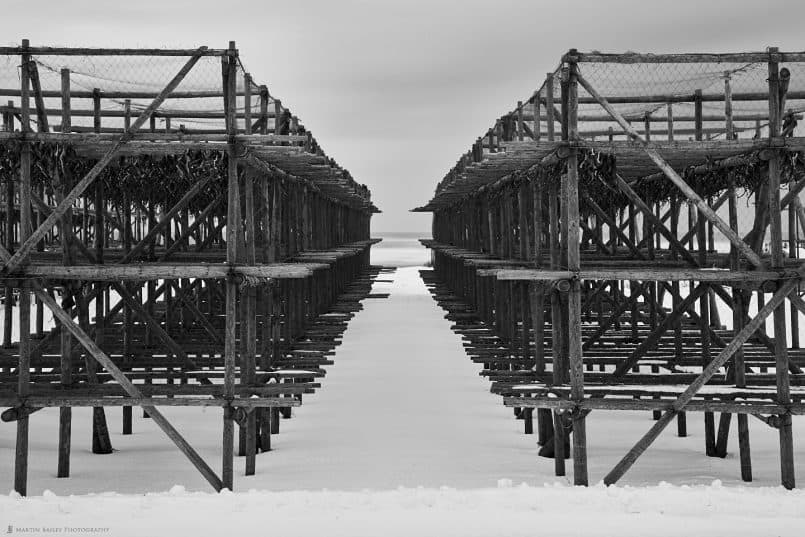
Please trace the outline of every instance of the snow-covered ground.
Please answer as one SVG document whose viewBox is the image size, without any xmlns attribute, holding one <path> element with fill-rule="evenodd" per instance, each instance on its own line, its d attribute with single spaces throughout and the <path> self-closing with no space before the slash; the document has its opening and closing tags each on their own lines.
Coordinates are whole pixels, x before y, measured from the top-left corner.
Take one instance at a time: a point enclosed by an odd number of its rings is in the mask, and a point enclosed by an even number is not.
<svg viewBox="0 0 805 537">
<path fill-rule="evenodd" d="M 559 485 L 461 490 L 452 488 L 402 489 L 387 491 L 301 491 L 279 492 L 253 491 L 231 494 L 189 493 L 177 486 L 169 492 L 135 495 L 113 494 L 61 497 L 52 494 L 24 500 L 0 498 L 1 531 L 12 525 L 18 534 L 28 528 L 36 528 L 27 535 L 41 535 L 48 529 L 74 535 L 80 527 L 84 535 L 140 536 L 202 536 L 259 535 L 351 537 L 399 537 L 428 536 L 449 537 L 526 536 L 545 535 L 554 537 L 569 536 L 678 537 L 682 535 L 697 535 L 741 537 L 802 535 L 805 494 L 777 489 L 743 489 L 716 485 L 691 487 L 663 484 L 639 488 L 594 486 L 586 489 Z"/>
<path fill-rule="evenodd" d="M 398 246 L 374 249 L 374 262 L 404 266 L 374 290 L 392 293 L 388 299 L 365 300 L 365 308 L 352 321 L 319 392 L 306 398 L 292 420 L 283 420 L 272 452 L 258 455 L 256 477 L 243 476 L 243 458 L 236 459 L 235 493 L 216 495 L 152 422 L 135 412 L 134 435 L 122 437 L 120 409 L 107 409 L 115 454 L 91 455 L 89 410 L 74 409 L 72 475 L 68 480 L 55 478 L 58 410 L 44 410 L 31 417 L 31 465 L 28 498 L 0 497 L 0 533 L 11 527 L 16 533 L 79 533 L 118 535 L 219 535 L 241 530 L 273 532 L 283 535 L 614 535 L 678 535 L 683 531 L 716 535 L 801 535 L 805 529 L 805 494 L 780 489 L 776 431 L 756 420 L 750 422 L 755 482 L 748 486 L 740 483 L 734 428 L 727 459 L 705 458 L 701 414 L 688 415 L 689 438 L 678 438 L 670 426 L 616 487 L 572 488 L 572 464 L 568 463 L 568 477 L 553 477 L 553 461 L 537 457 L 536 436 L 522 434 L 522 422 L 515 420 L 462 350 L 461 342 L 419 278 L 417 266 L 428 260 L 427 252 L 397 236 Z M 651 425 L 650 413 L 594 412 L 588 419 L 590 479 L 598 481 Z M 221 409 L 164 407 L 165 414 L 214 468 L 220 468 Z M 0 483 L 12 489 L 14 424 L 0 424 Z M 805 422 L 794 420 L 798 476 L 805 476 Z"/>
</svg>

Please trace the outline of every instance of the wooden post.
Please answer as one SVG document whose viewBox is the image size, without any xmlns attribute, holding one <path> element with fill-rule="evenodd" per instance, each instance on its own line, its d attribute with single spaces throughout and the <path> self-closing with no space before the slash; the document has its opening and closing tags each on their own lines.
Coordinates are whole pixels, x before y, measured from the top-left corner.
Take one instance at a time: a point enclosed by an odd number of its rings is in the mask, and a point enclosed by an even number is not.
<svg viewBox="0 0 805 537">
<path fill-rule="evenodd" d="M 725 106 L 725 132 L 727 140 L 732 140 L 734 136 L 733 112 L 732 107 L 731 75 L 731 74 L 728 70 L 724 72 L 725 88 L 724 92 Z"/>
<path fill-rule="evenodd" d="M 674 141 L 674 123 L 673 106 L 670 102 L 666 104 L 667 114 L 667 133 L 668 141 Z"/>
<path fill-rule="evenodd" d="M 236 341 L 238 285 L 233 277 L 228 277 L 226 283 L 225 312 L 226 316 L 224 368 L 224 397 L 233 398 L 234 394 L 237 356 Z M 228 263 L 236 263 L 238 259 L 237 245 L 240 228 L 240 204 L 237 157 L 237 151 L 234 143 L 230 143 L 227 150 L 228 164 L 228 197 L 226 246 Z M 224 89 L 227 131 L 230 135 L 235 135 L 237 128 L 236 120 L 237 52 L 234 41 L 229 43 L 229 55 L 222 58 L 225 63 Z M 233 489 L 234 449 L 234 408 L 228 405 L 224 410 L 223 435 L 223 458 L 221 479 L 223 488 Z"/>
<path fill-rule="evenodd" d="M 554 114 L 555 107 L 554 106 L 554 74 L 551 72 L 546 74 L 545 90 L 546 88 L 546 110 L 547 128 L 546 130 L 549 142 L 554 140 L 554 123 L 555 119 Z"/>
<path fill-rule="evenodd" d="M 780 154 L 775 151 L 768 163 L 769 180 L 768 178 L 771 255 L 771 269 L 780 269 L 785 265 L 782 244 L 780 194 L 779 195 L 781 173 Z M 784 303 L 780 303 L 774 310 L 773 319 L 776 360 L 775 368 L 776 372 L 777 400 L 778 404 L 785 406 L 791 403 L 789 371 L 787 348 L 787 327 Z M 779 432 L 781 475 L 781 484 L 788 489 L 795 488 L 795 476 L 793 448 L 792 415 L 788 413 L 779 416 Z M 769 69 L 769 140 L 780 136 L 781 122 L 779 65 L 775 57 L 778 48 L 774 47 L 768 49 L 770 54 Z"/>
<path fill-rule="evenodd" d="M 5 246 L 9 253 L 14 253 L 15 247 L 15 235 L 14 231 L 15 213 L 15 194 L 14 181 L 6 181 L 6 188 L 5 195 L 6 199 L 5 222 L 5 231 L 6 239 Z M 4 308 L 4 321 L 3 348 L 12 348 L 13 311 L 14 297 L 14 289 L 12 285 L 6 283 L 5 287 Z M 5 126 L 8 132 L 14 131 L 14 116 L 10 111 L 7 115 L 8 120 Z M 8 101 L 8 108 L 14 107 L 14 101 Z"/>
<path fill-rule="evenodd" d="M 715 447 L 715 455 L 722 458 L 727 456 L 727 445 L 731 420 L 731 413 L 722 413 L 719 420 L 719 424 Z M 730 80 L 731 76 L 730 71 L 724 71 L 725 131 L 727 140 L 732 140 L 734 132 L 732 110 L 732 100 Z M 736 334 L 743 325 L 743 295 L 741 290 L 734 288 L 732 297 L 733 301 L 733 330 Z M 739 383 L 745 385 L 745 369 L 743 359 L 743 350 L 741 346 L 735 353 L 733 369 L 737 387 Z M 729 209 L 730 227 L 738 233 L 737 216 L 737 211 L 734 185 L 730 184 L 729 193 Z M 739 269 L 737 248 L 731 244 L 730 255 L 730 267 L 733 271 Z M 711 289 L 710 302 L 710 307 L 714 317 L 714 322 L 717 318 L 717 311 L 714 294 Z M 744 454 L 741 454 L 741 464 L 742 476 L 744 476 Z M 739 439 L 739 448 L 743 448 L 743 442 Z M 720 321 L 711 324 L 720 325 Z M 744 440 L 748 443 L 748 436 Z M 751 476 L 751 466 L 749 470 Z"/>
<path fill-rule="evenodd" d="M 584 399 L 584 374 L 582 352 L 581 313 L 581 289 L 579 280 L 573 278 L 568 296 L 568 350 L 571 387 L 571 398 L 578 403 Z M 579 231 L 578 158 L 576 148 L 571 148 L 567 163 L 567 181 L 565 190 L 562 194 L 562 202 L 567 206 L 567 266 L 570 271 L 580 271 Z M 573 436 L 574 484 L 588 486 L 586 434 L 586 415 L 575 411 L 572 415 Z M 572 61 L 569 64 L 568 106 L 568 138 L 574 142 L 578 137 L 577 113 L 578 114 L 576 63 Z M 576 51 L 570 50 L 571 55 Z"/>
<path fill-rule="evenodd" d="M 126 304 L 123 311 L 123 321 L 124 325 L 123 334 L 123 338 L 124 354 L 127 360 L 131 358 L 131 347 L 133 339 L 133 325 L 132 310 L 130 306 Z M 123 238 L 124 254 L 130 254 L 132 243 L 131 210 L 131 206 L 128 193 L 124 193 L 123 209 L 124 213 L 124 234 Z M 132 434 L 133 426 L 133 410 L 131 406 L 124 406 L 122 410 L 123 417 L 122 432 L 123 436 Z M 124 104 L 124 129 L 128 131 L 131 125 L 131 99 L 125 99 Z M 127 282 L 125 285 L 126 290 L 130 292 L 132 287 Z"/>
<path fill-rule="evenodd" d="M 257 327 L 256 322 L 257 311 L 256 307 L 257 295 L 257 289 L 253 285 L 246 288 L 244 299 L 244 316 L 241 320 L 243 339 L 243 345 L 241 361 L 241 384 L 251 386 L 256 382 Z M 256 247 L 255 234 L 256 230 L 254 194 L 254 176 L 250 173 L 245 173 L 243 182 L 244 186 L 245 228 L 245 263 L 254 266 L 256 262 Z M 256 464 L 257 430 L 256 408 L 247 414 L 246 425 L 246 452 L 245 475 L 254 475 Z M 251 127 L 250 118 L 246 123 L 247 135 Z"/>
<path fill-rule="evenodd" d="M 746 414 L 737 414 L 739 447 L 740 467 L 742 480 L 748 482 L 752 481 L 752 470 L 748 418 Z M 744 319 L 748 310 L 746 303 L 747 293 L 743 290 L 733 286 L 733 333 L 737 334 L 744 328 Z M 746 370 L 742 345 L 738 347 L 734 356 L 734 375 L 736 388 L 746 388 Z M 734 185 L 730 185 L 729 196 L 729 212 L 730 224 L 738 232 L 738 222 L 737 199 Z M 732 246 L 730 254 L 730 268 L 736 271 L 739 267 L 739 258 L 737 250 Z M 726 432 L 725 432 L 724 446 L 716 446 L 721 456 L 726 456 Z"/>
<path fill-rule="evenodd" d="M 534 96 L 534 119 L 533 128 L 534 140 L 538 142 L 541 138 L 541 113 L 540 96 L 540 92 L 538 89 Z"/>
<path fill-rule="evenodd" d="M 57 476 L 61 478 L 69 477 L 70 473 L 71 433 L 72 411 L 71 407 L 60 407 Z M 72 382 L 72 339 L 69 331 L 61 326 L 60 339 L 61 356 L 60 361 L 60 378 L 62 385 L 69 386 Z M 69 69 L 61 69 L 61 90 L 62 132 L 71 132 L 71 120 L 70 73 Z M 68 209 L 60 222 L 60 239 L 62 250 L 62 261 L 65 266 L 73 264 L 72 246 L 68 236 L 72 234 L 72 209 Z M 61 202 L 66 194 L 71 188 L 69 176 L 60 175 L 54 179 L 58 181 L 56 191 L 57 203 Z M 73 287 L 72 285 L 65 285 L 65 298 L 69 297 Z"/>
<path fill-rule="evenodd" d="M 710 305 L 709 292 L 699 300 L 702 347 L 702 363 L 705 368 L 710 361 Z M 696 222 L 697 228 L 698 262 L 700 266 L 705 266 L 707 257 L 706 220 L 703 213 L 698 213 Z M 705 438 L 705 451 L 707 456 L 716 456 L 716 444 L 714 414 L 710 412 L 704 412 Z M 696 90 L 694 96 L 694 139 L 701 142 L 703 132 L 702 91 Z"/>
<path fill-rule="evenodd" d="M 788 207 L 788 232 L 789 258 L 794 259 L 798 259 L 798 236 L 797 213 L 798 203 L 791 202 Z M 790 307 L 791 343 L 791 347 L 795 349 L 800 349 L 799 326 L 799 311 L 791 302 Z"/>
<path fill-rule="evenodd" d="M 30 390 L 30 360 L 31 350 L 30 327 L 31 292 L 27 282 L 23 282 L 19 291 L 19 353 L 17 394 L 21 399 L 26 397 Z M 25 242 L 31 233 L 31 150 L 29 142 L 21 141 L 20 146 L 20 180 L 19 225 L 20 243 Z M 26 414 L 17 421 L 15 459 L 14 490 L 22 496 L 27 496 L 27 485 L 29 444 L 29 416 Z M 26 133 L 30 132 L 29 76 L 27 66 L 31 59 L 30 54 L 23 52 L 22 57 L 22 68 L 20 72 L 21 84 L 21 132 Z M 22 43 L 22 50 L 28 50 L 29 42 L 26 38 Z"/>
<path fill-rule="evenodd" d="M 275 106 L 274 125 L 274 134 L 282 134 L 282 129 L 283 127 L 281 119 L 283 114 L 283 108 L 280 100 L 275 98 L 274 101 Z"/>
<path fill-rule="evenodd" d="M 95 262 L 103 265 L 103 260 L 105 241 L 105 201 L 104 184 L 101 180 L 94 183 L 94 202 L 93 239 L 95 251 Z M 92 452 L 96 454 L 112 454 L 113 449 L 109 435 L 104 407 L 93 407 L 92 432 Z M 104 294 L 101 290 L 103 285 L 97 281 L 96 287 L 100 292 L 96 293 L 95 304 L 95 343 L 102 348 L 104 343 Z M 93 127 L 95 133 L 101 133 L 101 103 L 100 90 L 96 87 L 93 91 Z M 90 360 L 92 371 L 96 368 L 94 361 Z"/>
<path fill-rule="evenodd" d="M 674 323 L 674 354 L 676 359 L 681 359 L 683 356 L 683 344 L 681 318 Z M 678 225 L 680 208 L 679 201 L 675 198 L 671 200 L 671 234 L 678 237 Z M 682 437 L 687 437 L 686 412 L 680 411 L 677 417 L 677 436 Z M 677 280 L 672 283 L 672 310 L 677 311 L 680 307 L 680 285 Z M 671 249 L 671 259 L 674 260 L 678 259 L 678 254 L 676 249 Z M 692 293 L 692 285 L 688 290 Z"/>
<path fill-rule="evenodd" d="M 245 73 L 243 77 L 244 89 L 244 134 L 248 135 L 252 134 L 252 124 L 251 120 L 252 104 L 251 98 L 252 92 L 252 78 L 249 73 Z"/>
</svg>

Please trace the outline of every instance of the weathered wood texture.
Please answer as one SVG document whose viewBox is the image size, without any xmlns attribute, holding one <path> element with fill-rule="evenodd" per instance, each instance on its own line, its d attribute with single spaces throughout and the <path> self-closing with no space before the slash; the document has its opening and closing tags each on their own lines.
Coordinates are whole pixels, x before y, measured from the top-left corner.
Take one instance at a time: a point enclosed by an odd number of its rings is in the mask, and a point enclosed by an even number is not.
<svg viewBox="0 0 805 537">
<path fill-rule="evenodd" d="M 0 355 L 0 404 L 7 406 L 1 420 L 16 423 L 15 490 L 26 494 L 28 432 L 42 408 L 59 407 L 58 477 L 70 477 L 72 406 L 94 407 L 93 451 L 109 450 L 106 408 L 123 407 L 124 435 L 136 427 L 130 407 L 140 406 L 216 490 L 234 487 L 234 432 L 243 429 L 248 475 L 256 471 L 257 451 L 268 451 L 281 419 L 318 387 L 346 326 L 380 270 L 369 265 L 371 215 L 376 211 L 368 191 L 332 160 L 292 114 L 242 70 L 234 43 L 224 50 L 137 50 L 32 48 L 25 42 L 22 48 L 0 48 L 0 53 L 19 58 L 22 87 L 0 90 L 17 98 L 4 107 L 0 147 L 13 167 L 4 169 L 0 258 L 5 307 L 4 340 Z M 178 72 L 168 74 L 162 92 L 76 91 L 69 68 L 60 70 L 58 90 L 47 90 L 37 71 L 37 55 L 81 58 L 96 55 L 125 65 L 125 56 L 176 57 Z M 223 408 L 223 467 L 220 475 L 207 464 L 161 412 L 159 406 L 215 406 Z M 195 75 L 201 61 L 218 61 L 215 91 L 183 91 L 182 81 Z M 197 119 L 226 121 L 222 133 L 176 129 L 172 125 Z M 215 109 L 177 109 L 176 102 L 216 100 Z M 138 185 L 120 180 L 131 166 L 147 171 Z M 85 132 L 71 124 L 83 117 L 91 118 L 93 127 Z M 55 325 L 43 324 L 45 308 L 53 313 Z M 156 119 L 165 120 L 165 132 L 157 132 Z M 259 107 L 246 106 L 259 97 Z M 148 99 L 135 109 L 135 99 Z"/>
<path fill-rule="evenodd" d="M 752 480 L 747 414 L 756 415 L 780 431 L 781 483 L 791 489 L 795 484 L 791 418 L 805 412 L 805 358 L 796 333 L 789 347 L 786 303 L 795 328 L 805 307 L 798 290 L 805 266 L 799 259 L 799 228 L 805 229 L 799 194 L 805 184 L 805 167 L 800 165 L 805 139 L 796 136 L 796 117 L 787 110 L 805 97 L 801 81 L 793 82 L 784 62 L 804 62 L 805 56 L 770 49 L 768 53 L 713 55 L 565 54 L 562 64 L 530 98 L 496 121 L 438 184 L 434 197 L 417 211 L 433 212 L 433 238 L 421 242 L 433 251 L 434 269 L 421 274 L 465 341 L 466 350 L 518 416 L 530 422 L 530 409 L 536 408 L 542 455 L 554 457 L 557 475 L 564 475 L 564 459 L 572 443 L 575 484 L 587 484 L 585 422 L 591 410 L 638 410 L 650 412 L 657 422 L 604 480 L 615 483 L 675 417 L 680 435 L 687 435 L 686 412 L 703 412 L 707 456 L 726 457 L 732 414 L 737 414 L 741 477 Z M 676 90 L 674 73 L 714 71 L 716 84 L 685 92 Z M 765 75 L 750 90 L 734 62 L 756 62 Z M 746 193 L 755 204 L 754 222 L 737 218 L 737 198 Z M 703 112 L 703 102 L 724 102 L 724 115 Z M 769 109 L 749 113 L 749 103 L 766 101 Z M 683 114 L 673 108 L 678 103 L 691 103 L 693 113 Z M 765 316 L 774 318 L 774 336 L 765 332 Z M 748 126 L 755 121 L 769 121 L 764 130 Z M 787 236 L 780 214 L 789 209 Z M 639 94 L 643 82 L 652 93 Z M 733 311 L 725 319 L 718 309 Z M 729 219 L 722 205 L 729 201 Z"/>
</svg>

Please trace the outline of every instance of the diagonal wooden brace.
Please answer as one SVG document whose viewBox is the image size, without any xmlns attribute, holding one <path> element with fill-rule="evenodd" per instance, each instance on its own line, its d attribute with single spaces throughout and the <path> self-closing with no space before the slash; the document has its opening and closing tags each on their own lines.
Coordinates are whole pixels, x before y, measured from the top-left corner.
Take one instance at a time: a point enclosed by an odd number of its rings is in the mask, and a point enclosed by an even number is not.
<svg viewBox="0 0 805 537">
<path fill-rule="evenodd" d="M 163 261 L 180 248 L 183 242 L 195 232 L 207 218 L 212 211 L 223 200 L 223 194 L 219 194 L 205 207 L 201 213 L 196 216 L 193 224 L 188 227 L 160 257 L 157 261 Z"/>
<path fill-rule="evenodd" d="M 216 344 L 223 345 L 224 341 L 209 320 L 206 315 L 201 312 L 195 304 L 193 300 L 190 300 L 175 281 L 167 280 L 170 284 L 177 292 L 177 298 L 191 313 L 196 319 L 205 331 L 213 340 Z"/>
<path fill-rule="evenodd" d="M 52 312 L 63 328 L 68 330 L 96 361 L 101 364 L 120 385 L 128 395 L 134 398 L 143 398 L 143 394 L 137 388 L 113 362 L 83 330 L 73 321 L 72 316 L 60 307 L 56 302 L 44 289 L 38 281 L 34 280 L 31 284 L 33 290 L 36 295 Z M 223 487 L 221 480 L 202 458 L 161 413 L 156 407 L 150 406 L 142 406 L 157 424 L 216 490 L 220 491 Z M 0 245 L 0 258 L 7 262 L 11 257 L 8 251 Z"/>
<path fill-rule="evenodd" d="M 41 286 L 38 282 L 34 281 L 32 285 L 33 290 L 37 297 L 52 311 L 54 315 L 98 363 L 102 365 L 120 385 L 128 395 L 134 398 L 144 398 L 143 394 L 96 344 L 72 319 Z M 222 487 L 221 480 L 202 458 L 160 412 L 156 407 L 143 405 L 143 408 L 156 423 L 216 490 L 220 491 Z"/>
<path fill-rule="evenodd" d="M 653 226 L 668 240 L 671 247 L 677 250 L 680 255 L 689 263 L 693 266 L 698 267 L 698 263 L 692 255 L 676 238 L 661 221 L 657 218 L 646 204 L 626 182 L 620 175 L 616 174 L 615 179 L 616 186 L 635 204 L 636 208 L 642 212 L 646 218 L 650 220 Z"/>
<path fill-rule="evenodd" d="M 785 282 L 750 322 L 745 325 L 742 329 L 719 354 L 672 404 L 672 409 L 665 412 L 660 419 L 631 449 L 624 457 L 607 475 L 604 479 L 605 485 L 611 485 L 618 481 L 642 454 L 654 441 L 672 420 L 678 412 L 682 411 L 695 395 L 754 333 L 766 319 L 788 296 L 798 286 L 799 280 L 793 279 Z"/>
<path fill-rule="evenodd" d="M 167 213 L 162 216 L 157 225 L 150 229 L 146 236 L 125 255 L 117 264 L 125 264 L 136 256 L 152 242 L 181 210 L 183 210 L 192 199 L 212 180 L 213 176 L 211 174 L 195 184 Z"/>
<path fill-rule="evenodd" d="M 582 346 L 582 350 L 588 350 L 596 342 L 608 331 L 610 327 L 616 324 L 619 318 L 623 313 L 632 308 L 637 299 L 647 291 L 647 282 L 641 282 L 635 289 L 627 300 L 620 303 L 617 309 L 613 311 L 605 322 L 599 326 L 594 334 L 585 340 Z M 615 290 L 613 285 L 613 291 Z"/>
<path fill-rule="evenodd" d="M 202 56 L 207 47 L 201 47 L 187 62 L 177 74 L 157 96 L 130 127 L 92 168 L 74 187 L 70 192 L 28 238 L 14 254 L 11 258 L 4 262 L 4 271 L 12 272 L 26 261 L 31 252 L 36 245 L 45 235 L 62 217 L 75 201 L 85 191 L 116 156 L 120 148 L 132 139 L 133 135 L 154 113 L 161 104 L 173 91 Z"/>
<path fill-rule="evenodd" d="M 607 112 L 633 140 L 642 145 L 645 152 L 660 169 L 698 209 L 704 216 L 718 228 L 721 232 L 741 253 L 749 262 L 759 269 L 765 268 L 764 263 L 755 251 L 747 244 L 741 238 L 728 224 L 715 213 L 712 209 L 684 180 L 644 138 L 640 136 L 621 114 L 579 74 L 578 81 L 587 91 Z"/>
<path fill-rule="evenodd" d="M 581 195 L 590 208 L 592 208 L 596 215 L 602 219 L 615 233 L 638 259 L 645 259 L 645 257 L 639 249 L 623 232 L 617 224 L 611 218 L 592 198 L 586 191 L 580 191 Z"/>
<path fill-rule="evenodd" d="M 615 379 L 621 377 L 629 371 L 645 353 L 655 346 L 664 333 L 674 325 L 687 311 L 697 300 L 707 292 L 708 286 L 700 283 L 677 307 L 672 313 L 668 315 L 656 329 L 635 348 L 629 357 L 618 365 L 612 375 Z"/>
</svg>

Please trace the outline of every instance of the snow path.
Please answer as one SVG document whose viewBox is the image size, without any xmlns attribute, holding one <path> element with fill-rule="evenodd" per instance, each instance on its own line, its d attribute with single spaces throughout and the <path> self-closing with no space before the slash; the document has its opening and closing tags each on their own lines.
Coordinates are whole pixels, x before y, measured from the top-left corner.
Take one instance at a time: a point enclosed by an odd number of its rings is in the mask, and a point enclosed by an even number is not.
<svg viewBox="0 0 805 537">
<path fill-rule="evenodd" d="M 443 311 L 429 295 L 415 267 L 405 267 L 393 274 L 394 284 L 377 283 L 374 290 L 392 293 L 388 299 L 363 301 L 365 309 L 352 320 L 319 392 L 305 399 L 293 420 L 283 422 L 276 452 L 259 458 L 258 465 L 269 488 L 338 489 L 342 490 L 394 488 L 398 486 L 448 486 L 465 488 L 495 486 L 499 478 L 533 481 L 538 466 L 535 437 L 518 433 L 523 424 L 513 419 L 499 397 L 490 394 L 488 380 L 477 376 L 481 368 L 470 361 L 462 349 L 460 337 L 453 333 Z"/>
</svg>

